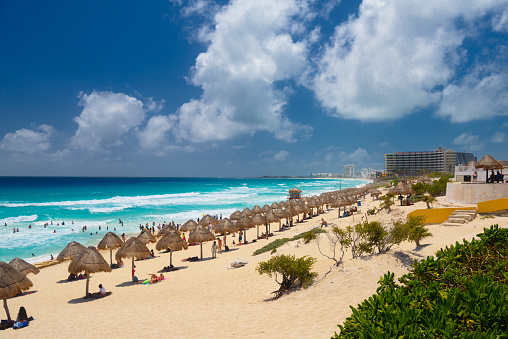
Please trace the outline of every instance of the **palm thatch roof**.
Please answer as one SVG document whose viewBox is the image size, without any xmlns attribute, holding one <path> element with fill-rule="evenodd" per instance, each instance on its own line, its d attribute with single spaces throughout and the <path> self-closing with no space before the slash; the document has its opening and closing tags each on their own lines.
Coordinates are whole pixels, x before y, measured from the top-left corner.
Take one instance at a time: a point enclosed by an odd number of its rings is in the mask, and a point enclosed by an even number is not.
<svg viewBox="0 0 508 339">
<path fill-rule="evenodd" d="M 263 225 L 265 222 L 265 218 L 264 216 L 260 214 L 257 214 L 252 217 L 252 221 L 254 225 Z"/>
<path fill-rule="evenodd" d="M 258 214 L 263 212 L 263 210 L 257 205 L 255 205 L 251 210 L 252 215 Z"/>
<path fill-rule="evenodd" d="M 174 233 L 178 233 L 176 234 L 180 235 L 180 232 L 175 228 L 169 225 L 164 225 L 159 231 L 157 235 L 159 236 L 163 236 L 167 234 Z"/>
<path fill-rule="evenodd" d="M 272 210 L 275 209 L 276 209 L 280 206 L 279 205 L 277 202 L 273 202 L 270 206 Z"/>
<path fill-rule="evenodd" d="M 174 232 L 175 233 L 169 233 L 165 235 L 157 242 L 156 247 L 157 251 L 162 251 L 167 249 L 171 249 L 173 251 L 177 251 L 183 249 L 187 250 L 188 248 L 187 244 L 181 237 L 178 233 Z"/>
<path fill-rule="evenodd" d="M 219 223 L 219 220 L 213 217 L 208 214 L 204 216 L 199 222 L 200 225 L 208 226 L 210 224 L 215 225 Z"/>
<path fill-rule="evenodd" d="M 28 290 L 29 288 L 33 286 L 32 282 L 23 274 L 8 264 L 4 262 L 0 262 L 0 299 L 4 299 L 4 306 L 7 316 L 8 321 L 11 321 L 9 310 L 7 304 L 7 299 L 13 297 L 17 295 L 22 291 Z"/>
<path fill-rule="evenodd" d="M 86 247 L 75 241 L 71 241 L 59 254 L 56 259 L 61 262 L 67 259 L 73 259 L 81 254 L 86 248 Z"/>
<path fill-rule="evenodd" d="M 191 231 L 195 229 L 197 225 L 197 222 L 192 219 L 190 219 L 181 226 L 180 229 L 181 232 L 186 232 Z"/>
<path fill-rule="evenodd" d="M 267 204 L 265 204 L 262 208 L 263 213 L 267 213 L 273 209 Z"/>
<path fill-rule="evenodd" d="M 242 216 L 242 212 L 241 212 L 237 210 L 231 214 L 229 219 L 232 220 L 239 220 Z"/>
<path fill-rule="evenodd" d="M 301 193 L 303 192 L 299 189 L 295 187 L 291 189 L 290 188 L 289 193 Z"/>
<path fill-rule="evenodd" d="M 229 233 L 229 234 L 238 232 L 237 228 L 232 221 L 226 218 L 226 219 L 221 220 L 221 222 L 217 225 L 213 226 L 212 230 L 217 234 L 222 234 Z"/>
<path fill-rule="evenodd" d="M 90 246 L 77 257 L 72 260 L 68 268 L 68 272 L 71 273 L 77 274 L 81 272 L 85 272 L 87 274 L 101 272 L 111 272 L 111 268 L 102 255 L 98 251 L 94 246 Z"/>
<path fill-rule="evenodd" d="M 414 192 L 409 186 L 409 185 L 402 183 L 404 182 L 398 182 L 396 186 L 389 190 L 389 193 L 400 195 L 402 195 L 410 193 L 414 193 Z"/>
<path fill-rule="evenodd" d="M 41 271 L 38 268 L 31 264 L 19 258 L 13 258 L 9 263 L 10 267 L 11 266 L 23 274 L 26 275 L 29 273 L 37 274 Z"/>
<path fill-rule="evenodd" d="M 198 225 L 189 235 L 188 242 L 191 243 L 200 243 L 215 240 L 215 236 L 207 228 L 202 225 Z"/>
<path fill-rule="evenodd" d="M 4 262 L 0 262 L 0 299 L 7 299 L 18 295 L 20 291 L 24 291 L 28 289 L 33 286 L 32 282 L 23 274 L 8 264 Z"/>
<path fill-rule="evenodd" d="M 251 218 L 245 215 L 240 218 L 235 224 L 235 225 L 239 230 L 243 230 L 254 227 L 255 226 Z"/>
<path fill-rule="evenodd" d="M 146 244 L 151 243 L 156 243 L 157 241 L 157 240 L 151 233 L 151 232 L 146 229 L 143 229 L 139 235 L 137 236 L 142 242 Z"/>
<path fill-rule="evenodd" d="M 108 232 L 99 243 L 97 246 L 97 248 L 102 250 L 107 249 L 113 249 L 122 246 L 124 242 L 122 240 L 116 233 L 112 232 Z"/>
<path fill-rule="evenodd" d="M 477 168 L 482 168 L 487 170 L 496 169 L 502 169 L 503 165 L 498 161 L 490 155 L 486 154 L 475 166 Z"/>
<path fill-rule="evenodd" d="M 266 220 L 268 223 L 279 222 L 280 220 L 281 219 L 277 217 L 273 211 L 271 211 L 266 214 Z"/>
<path fill-rule="evenodd" d="M 252 211 L 248 208 L 246 206 L 246 209 L 245 207 L 243 211 L 242 209 L 242 214 L 245 215 L 249 216 L 253 215 Z"/>
<path fill-rule="evenodd" d="M 128 258 L 141 259 L 148 257 L 151 253 L 146 244 L 141 241 L 138 237 L 132 237 L 127 240 L 118 250 L 115 255 L 115 260 L 119 261 L 124 258 Z"/>
</svg>

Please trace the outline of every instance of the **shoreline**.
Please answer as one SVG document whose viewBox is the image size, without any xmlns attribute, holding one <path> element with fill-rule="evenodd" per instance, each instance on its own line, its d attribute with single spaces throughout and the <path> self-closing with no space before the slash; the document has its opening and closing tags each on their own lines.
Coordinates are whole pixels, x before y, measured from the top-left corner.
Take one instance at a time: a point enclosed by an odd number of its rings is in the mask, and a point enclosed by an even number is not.
<svg viewBox="0 0 508 339">
<path fill-rule="evenodd" d="M 290 238 L 318 225 L 322 218 L 328 222 L 328 231 L 332 226 L 345 227 L 360 222 L 368 209 L 380 205 L 369 196 L 362 200 L 361 213 L 345 218 L 337 218 L 337 209 L 332 209 L 281 232 L 276 231 L 277 227 L 273 223 L 274 237 L 263 239 L 240 246 L 231 246 L 231 251 L 219 254 L 216 259 L 211 259 L 211 242 L 203 244 L 204 259 L 196 262 L 182 261 L 182 259 L 199 255 L 201 246 L 192 246 L 186 251 L 173 252 L 173 263 L 179 270 L 165 274 L 166 281 L 147 286 L 131 284 L 130 260 L 125 260 L 125 267 L 106 273 L 93 274 L 90 279 L 90 292 L 95 292 L 99 283 L 114 294 L 105 298 L 84 301 L 85 281 L 66 282 L 69 261 L 44 268 L 38 275 L 28 277 L 34 284 L 33 293 L 8 300 L 12 315 L 21 305 L 37 320 L 21 330 L 4 332 L 12 337 L 28 336 L 49 337 L 74 335 L 76 328 L 86 329 L 87 337 L 109 336 L 118 337 L 118 327 L 110 324 L 119 324 L 124 332 L 139 336 L 144 335 L 167 336 L 170 331 L 172 337 L 193 338 L 205 335 L 212 337 L 237 337 L 258 338 L 267 336 L 275 338 L 330 337 L 351 313 L 349 305 L 354 306 L 375 292 L 379 278 L 388 271 L 395 273 L 396 279 L 409 271 L 412 260 L 424 258 L 440 249 L 464 238 L 469 240 L 491 224 L 497 223 L 504 228 L 507 219 L 502 217 L 484 218 L 478 217 L 471 222 L 458 227 L 427 225 L 433 237 L 424 239 L 419 249 L 412 243 L 404 242 L 384 254 L 354 259 L 347 252 L 340 268 L 333 268 L 333 262 L 320 254 L 316 242 L 306 244 L 301 240 L 289 242 L 278 248 L 275 254 L 290 254 L 299 257 L 306 255 L 316 258 L 313 271 L 319 273 L 316 282 L 307 289 L 296 291 L 274 301 L 267 301 L 278 287 L 274 280 L 255 271 L 259 262 L 268 260 L 272 255 L 269 251 L 253 257 L 254 251 L 275 240 L 285 237 Z M 157 327 L 139 319 L 139 312 L 125 312 L 127 299 L 129 309 L 143 309 L 159 316 L 171 316 L 177 309 L 179 319 L 201 319 L 186 326 L 171 324 Z M 136 262 L 136 276 L 145 279 L 152 273 L 156 273 L 169 264 L 169 254 L 156 251 L 156 258 Z M 369 221 L 377 220 L 384 223 L 403 218 L 414 209 L 426 208 L 425 203 L 419 202 L 412 206 L 393 206 L 391 213 L 381 212 L 369 217 Z M 323 252 L 330 254 L 326 234 L 319 234 Z M 231 263 L 239 259 L 248 263 L 243 267 L 231 269 Z M 225 326 L 223 321 L 214 316 L 220 314 L 220 318 L 235 319 L 234 326 Z M 247 240 L 256 238 L 256 228 L 247 230 Z M 105 259 L 109 262 L 109 251 L 101 251 Z M 438 197 L 435 207 L 447 202 Z M 228 244 L 232 244 L 232 237 L 228 235 Z M 284 322 L 279 320 L 284 313 Z"/>
</svg>

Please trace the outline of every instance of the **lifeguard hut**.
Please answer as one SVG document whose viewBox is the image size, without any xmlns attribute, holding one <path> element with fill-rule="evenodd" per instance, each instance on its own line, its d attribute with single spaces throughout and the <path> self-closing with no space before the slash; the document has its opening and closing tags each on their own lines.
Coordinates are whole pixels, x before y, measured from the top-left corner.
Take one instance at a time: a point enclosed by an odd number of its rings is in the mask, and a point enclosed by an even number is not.
<svg viewBox="0 0 508 339">
<path fill-rule="evenodd" d="M 301 195 L 302 191 L 295 187 L 289 190 L 288 200 L 301 199 Z"/>
</svg>

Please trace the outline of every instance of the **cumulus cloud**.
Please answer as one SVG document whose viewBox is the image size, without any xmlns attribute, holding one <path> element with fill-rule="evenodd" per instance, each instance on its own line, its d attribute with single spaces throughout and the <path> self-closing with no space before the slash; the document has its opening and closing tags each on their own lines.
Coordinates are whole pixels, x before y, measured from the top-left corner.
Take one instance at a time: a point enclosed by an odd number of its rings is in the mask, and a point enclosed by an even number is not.
<svg viewBox="0 0 508 339">
<path fill-rule="evenodd" d="M 341 154 L 342 162 L 355 163 L 363 163 L 367 161 L 369 156 L 368 151 L 362 148 L 357 148 L 356 150 L 351 153 L 341 152 Z"/>
<path fill-rule="evenodd" d="M 506 139 L 506 133 L 502 132 L 497 132 L 492 136 L 491 141 L 494 143 L 500 143 L 505 141 Z"/>
<path fill-rule="evenodd" d="M 167 143 L 166 135 L 168 131 L 170 131 L 174 124 L 174 117 L 158 115 L 150 118 L 148 122 L 146 127 L 138 134 L 140 145 L 143 149 L 149 150 L 153 150 L 157 151 L 157 155 L 161 156 L 165 154 L 164 150 Z"/>
<path fill-rule="evenodd" d="M 480 138 L 478 136 L 474 135 L 470 132 L 465 132 L 458 136 L 452 141 L 456 145 L 461 146 L 466 149 L 471 151 L 475 151 L 479 150 L 483 148 L 483 144 L 480 142 Z"/>
<path fill-rule="evenodd" d="M 472 22 L 492 10 L 502 8 L 504 1 L 447 1 L 433 0 L 422 2 L 399 0 L 390 1 L 364 0 L 360 6 L 359 15 L 336 27 L 335 33 L 322 55 L 317 64 L 318 69 L 312 85 L 317 98 L 332 116 L 367 121 L 378 121 L 398 119 L 418 109 L 440 104 L 441 97 L 440 88 L 446 86 L 456 75 L 456 70 L 464 58 L 463 40 L 469 35 L 468 24 L 473 28 Z"/>
<path fill-rule="evenodd" d="M 508 82 L 508 73 L 495 74 L 484 74 L 480 71 L 476 71 L 466 76 L 458 85 L 453 84 L 449 85 L 444 88 L 442 102 L 437 114 L 445 117 L 449 117 L 452 122 L 464 122 L 481 119 L 486 119 L 498 116 L 508 116 L 508 89 L 506 85 Z"/>
<path fill-rule="evenodd" d="M 282 150 L 274 154 L 274 160 L 279 161 L 284 161 L 288 158 L 289 154 L 290 153 L 284 150 Z"/>
<path fill-rule="evenodd" d="M 79 105 L 83 106 L 83 110 L 79 116 L 73 119 L 78 124 L 78 128 L 75 134 L 71 139 L 71 143 L 74 148 L 89 151 L 100 151 L 112 146 L 118 146 L 123 143 L 122 138 L 125 134 L 135 127 L 141 124 L 145 117 L 145 110 L 141 101 L 135 98 L 122 93 L 104 92 L 93 91 L 89 94 L 81 93 L 79 97 L 80 101 Z"/>
<path fill-rule="evenodd" d="M 19 153 L 33 154 L 47 151 L 51 147 L 50 138 L 54 131 L 53 127 L 45 124 L 44 124 L 31 129 L 19 129 L 13 133 L 9 133 L 5 135 L 0 143 L 0 150 Z"/>
<path fill-rule="evenodd" d="M 203 89 L 202 98 L 190 100 L 178 109 L 178 126 L 174 129 L 177 138 L 194 142 L 202 142 L 231 139 L 239 135 L 265 131 L 273 133 L 276 138 L 290 142 L 294 141 L 296 133 L 303 129 L 309 133 L 309 129 L 292 122 L 284 115 L 284 108 L 287 102 L 286 93 L 277 87 L 278 82 L 297 77 L 302 73 L 306 66 L 307 46 L 305 41 L 295 41 L 291 35 L 299 18 L 304 17 L 307 12 L 306 1 L 290 0 L 274 1 L 260 1 L 238 0 L 225 5 L 216 15 L 214 29 L 206 33 L 201 37 L 208 42 L 208 50 L 197 57 L 195 65 L 191 71 L 190 83 Z"/>
</svg>

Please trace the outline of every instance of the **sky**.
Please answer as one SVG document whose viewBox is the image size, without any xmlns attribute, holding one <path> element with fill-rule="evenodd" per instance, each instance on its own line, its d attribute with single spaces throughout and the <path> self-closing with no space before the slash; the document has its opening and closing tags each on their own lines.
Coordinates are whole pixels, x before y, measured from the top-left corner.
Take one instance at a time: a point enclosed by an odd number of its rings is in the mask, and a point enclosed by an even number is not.
<svg viewBox="0 0 508 339">
<path fill-rule="evenodd" d="M 479 159 L 487 153 L 499 160 L 508 160 L 508 0 L 461 1 L 424 0 L 341 0 L 242 0 L 220 1 L 205 0 L 97 1 L 0 1 L 0 176 L 146 176 L 245 177 L 342 173 L 344 165 L 383 170 L 384 154 L 402 151 L 427 151 L 442 147 L 475 154 Z"/>
</svg>

